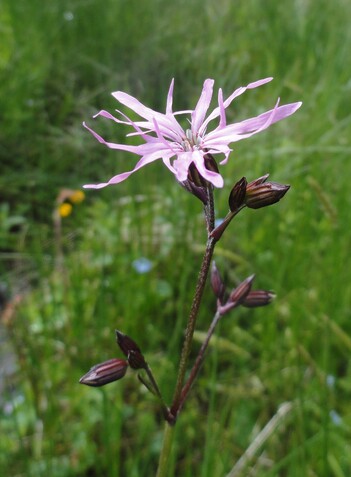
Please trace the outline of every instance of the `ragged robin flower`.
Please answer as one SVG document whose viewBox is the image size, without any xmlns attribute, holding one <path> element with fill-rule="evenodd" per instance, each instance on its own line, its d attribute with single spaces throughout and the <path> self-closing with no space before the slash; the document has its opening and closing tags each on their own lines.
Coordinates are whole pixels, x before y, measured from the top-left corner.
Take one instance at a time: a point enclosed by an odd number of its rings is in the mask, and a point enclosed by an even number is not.
<svg viewBox="0 0 351 477">
<path fill-rule="evenodd" d="M 165 113 L 157 112 L 145 106 L 132 96 L 124 92 L 117 91 L 112 94 L 121 104 L 129 108 L 141 117 L 142 121 L 134 121 L 117 109 L 119 117 L 114 116 L 105 110 L 99 112 L 93 117 L 102 116 L 112 120 L 119 124 L 125 124 L 130 126 L 135 130 L 127 136 L 139 136 L 143 142 L 139 145 L 125 145 L 112 142 L 108 142 L 84 123 L 83 124 L 99 142 L 112 149 L 122 150 L 141 156 L 133 170 L 113 176 L 108 182 L 87 185 L 84 187 L 98 189 L 111 184 L 117 184 L 125 180 L 134 172 L 148 164 L 161 159 L 165 165 L 175 176 L 180 183 L 187 181 L 189 170 L 194 164 L 201 177 L 216 187 L 223 187 L 223 177 L 213 167 L 209 168 L 207 164 L 207 158 L 218 154 L 222 156 L 221 165 L 226 163 L 231 151 L 230 144 L 249 137 L 266 129 L 272 124 L 291 115 L 303 104 L 299 102 L 279 106 L 279 99 L 274 108 L 256 117 L 232 124 L 227 124 L 226 115 L 226 110 L 235 98 L 242 94 L 247 90 L 258 87 L 272 80 L 272 78 L 266 78 L 239 88 L 224 100 L 222 90 L 218 90 L 218 105 L 211 113 L 207 114 L 212 99 L 214 80 L 209 78 L 204 81 L 202 92 L 194 110 L 172 112 L 174 79 L 172 81 L 168 93 Z M 184 130 L 176 118 L 180 115 L 190 115 L 189 128 Z M 215 119 L 217 124 L 212 128 L 208 127 Z"/>
</svg>

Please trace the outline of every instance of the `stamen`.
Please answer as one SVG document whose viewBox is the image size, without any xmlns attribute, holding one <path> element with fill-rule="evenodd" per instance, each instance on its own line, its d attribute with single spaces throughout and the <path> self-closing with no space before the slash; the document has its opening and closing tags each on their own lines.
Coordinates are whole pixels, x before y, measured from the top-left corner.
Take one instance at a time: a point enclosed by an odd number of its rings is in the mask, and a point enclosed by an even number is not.
<svg viewBox="0 0 351 477">
<path fill-rule="evenodd" d="M 189 142 L 189 143 L 193 144 L 194 143 L 192 131 L 189 129 L 187 129 L 186 132 L 186 136 Z"/>
<path fill-rule="evenodd" d="M 190 150 L 199 146 L 200 142 L 198 137 L 193 135 L 192 131 L 189 129 L 187 129 L 186 132 L 186 137 L 187 139 L 183 141 L 183 145 L 187 144 L 185 150 Z"/>
</svg>

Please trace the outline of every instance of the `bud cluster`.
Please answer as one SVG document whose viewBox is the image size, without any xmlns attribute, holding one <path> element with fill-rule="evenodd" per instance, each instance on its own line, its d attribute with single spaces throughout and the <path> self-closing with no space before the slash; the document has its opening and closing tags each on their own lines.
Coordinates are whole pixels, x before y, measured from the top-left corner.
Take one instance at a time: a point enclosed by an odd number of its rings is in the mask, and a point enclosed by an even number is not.
<svg viewBox="0 0 351 477">
<path fill-rule="evenodd" d="M 267 181 L 269 174 L 268 174 L 248 183 L 246 178 L 242 177 L 233 187 L 228 197 L 229 212 L 221 224 L 212 231 L 211 236 L 218 241 L 233 218 L 245 207 L 256 209 L 268 206 L 278 202 L 286 193 L 289 190 L 290 186 L 281 184 L 275 182 Z"/>
<path fill-rule="evenodd" d="M 129 337 L 116 329 L 116 336 L 117 342 L 121 350 L 127 359 L 113 358 L 101 363 L 95 365 L 78 381 L 82 384 L 85 384 L 89 386 L 98 387 L 120 379 L 124 377 L 129 366 L 133 369 L 147 369 L 148 366 L 137 344 Z"/>
<path fill-rule="evenodd" d="M 225 286 L 215 262 L 212 262 L 211 277 L 211 285 L 214 293 L 217 298 L 217 308 L 221 315 L 222 315 L 241 305 L 249 308 L 253 308 L 268 305 L 275 297 L 274 293 L 264 290 L 252 290 L 252 286 L 255 276 L 251 275 L 242 282 L 230 292 L 227 299 L 224 298 L 225 292 Z"/>
<path fill-rule="evenodd" d="M 277 183 L 278 182 L 267 181 L 269 174 L 268 174 L 248 183 L 245 177 L 241 179 L 235 184 L 230 193 L 228 201 L 230 210 L 232 212 L 236 211 L 244 206 L 255 209 L 271 205 L 279 201 L 286 193 L 289 190 L 290 186 Z"/>
<path fill-rule="evenodd" d="M 154 376 L 139 347 L 135 341 L 120 331 L 116 329 L 116 341 L 125 358 L 113 358 L 95 365 L 80 379 L 80 383 L 90 386 L 98 387 L 123 378 L 127 371 L 128 367 L 141 372 L 136 374 L 140 382 L 153 394 L 157 397 L 162 409 L 165 418 L 170 425 L 174 424 L 203 362 L 205 353 L 216 326 L 222 317 L 230 311 L 240 306 L 251 308 L 269 305 L 275 296 L 271 291 L 263 290 L 252 290 L 253 283 L 255 276 L 251 275 L 240 283 L 228 293 L 223 279 L 214 261 L 211 270 L 211 285 L 217 300 L 217 309 L 189 376 L 185 382 L 186 363 L 190 350 L 197 312 L 206 280 L 208 270 L 215 244 L 220 238 L 233 218 L 245 207 L 257 209 L 271 205 L 277 202 L 286 194 L 290 186 L 268 181 L 268 174 L 248 183 L 247 179 L 243 176 L 233 187 L 228 197 L 229 212 L 221 223 L 215 228 L 215 213 L 213 195 L 213 185 L 200 174 L 194 162 L 189 165 L 186 180 L 179 183 L 203 202 L 208 235 L 206 250 L 186 331 L 176 388 L 174 400 L 170 408 L 166 405 Z M 207 152 L 203 157 L 205 168 L 213 173 L 218 173 L 218 168 L 213 156 Z M 206 174 L 211 177 L 215 174 Z"/>
</svg>

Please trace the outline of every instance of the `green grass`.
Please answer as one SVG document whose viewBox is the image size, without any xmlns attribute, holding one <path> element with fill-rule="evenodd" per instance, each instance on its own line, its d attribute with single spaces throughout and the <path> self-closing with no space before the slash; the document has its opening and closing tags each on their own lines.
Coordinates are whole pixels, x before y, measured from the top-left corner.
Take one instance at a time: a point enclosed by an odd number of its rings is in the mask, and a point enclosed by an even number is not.
<svg viewBox="0 0 351 477">
<path fill-rule="evenodd" d="M 61 188 L 78 188 L 86 182 L 97 182 L 132 167 L 134 157 L 102 148 L 80 125 L 102 107 L 112 112 L 117 106 L 109 92 L 124 89 L 155 109 L 163 109 L 170 80 L 175 77 L 175 109 L 194 107 L 204 79 L 212 76 L 227 95 L 237 87 L 270 75 L 275 81 L 240 97 L 230 108 L 229 119 L 248 118 L 272 107 L 279 95 L 282 103 L 303 100 L 303 107 L 293 116 L 252 139 L 237 144 L 229 162 L 222 170 L 227 185 L 215 194 L 218 217 L 225 216 L 230 187 L 245 174 L 249 181 L 269 171 L 272 179 L 292 186 L 284 201 L 269 209 L 243 211 L 220 242 L 214 256 L 229 286 L 255 272 L 257 288 L 273 289 L 278 297 L 270 307 L 234 312 L 222 320 L 204 366 L 179 421 L 169 476 L 226 476 L 285 401 L 293 406 L 237 476 L 256 475 L 260 477 L 347 477 L 351 471 L 350 351 L 351 343 L 349 250 L 351 95 L 349 55 L 351 6 L 348 1 L 238 1 L 115 1 L 49 2 L 4 0 L 0 6 L 1 49 L 0 54 L 0 155 L 1 167 L 0 250 L 1 288 L 18 304 L 1 315 L 17 358 L 17 372 L 1 381 L 5 383 L 0 412 L 0 475 L 34 477 L 145 477 L 154 475 L 162 439 L 163 424 L 154 399 L 146 394 L 131 371 L 122 381 L 98 390 L 81 386 L 77 381 L 93 364 L 119 355 L 114 336 L 116 327 L 131 335 L 141 346 L 169 403 L 172 396 L 182 336 L 205 240 L 200 203 L 183 191 L 160 163 L 148 167 L 117 187 L 87 193 L 86 201 L 74 207 L 72 216 L 62 220 L 61 255 L 51 218 Z M 208 288 L 201 311 L 193 354 L 194 358 L 216 306 Z M 96 130 L 117 141 L 124 141 L 125 130 L 96 119 Z M 132 262 L 142 256 L 153 262 L 148 274 L 137 274 Z"/>
</svg>

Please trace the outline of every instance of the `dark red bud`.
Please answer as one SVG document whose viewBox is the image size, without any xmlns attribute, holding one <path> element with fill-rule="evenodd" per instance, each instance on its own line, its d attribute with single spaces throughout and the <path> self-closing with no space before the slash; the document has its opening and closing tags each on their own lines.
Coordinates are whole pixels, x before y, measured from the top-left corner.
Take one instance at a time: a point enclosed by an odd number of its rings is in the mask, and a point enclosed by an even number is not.
<svg viewBox="0 0 351 477">
<path fill-rule="evenodd" d="M 116 334 L 117 342 L 121 350 L 127 357 L 130 366 L 134 369 L 143 369 L 147 367 L 147 364 L 140 349 L 136 343 L 128 336 L 117 330 L 116 329 Z"/>
<path fill-rule="evenodd" d="M 184 187 L 184 188 L 199 199 L 200 199 L 203 204 L 206 205 L 208 201 L 208 198 L 206 190 L 204 187 L 199 187 L 195 185 L 192 181 L 188 180 L 180 184 Z"/>
<path fill-rule="evenodd" d="M 229 296 L 228 303 L 231 302 L 236 304 L 237 305 L 241 304 L 246 297 L 249 293 L 250 292 L 255 275 L 251 275 L 242 282 L 231 292 Z"/>
<path fill-rule="evenodd" d="M 215 261 L 212 262 L 211 273 L 211 285 L 215 295 L 220 301 L 221 302 L 222 301 L 225 290 L 225 286 L 223 282 L 219 271 L 216 265 Z"/>
<path fill-rule="evenodd" d="M 131 368 L 136 369 L 145 369 L 147 368 L 147 364 L 144 357 L 141 352 L 135 351 L 133 351 L 133 350 L 129 352 L 128 357 L 128 361 Z"/>
<path fill-rule="evenodd" d="M 261 290 L 253 290 L 255 291 L 250 291 L 241 304 L 241 305 L 250 308 L 252 308 L 269 305 L 275 297 L 275 294 L 269 291 Z"/>
<path fill-rule="evenodd" d="M 191 162 L 188 168 L 187 180 L 180 183 L 183 187 L 202 201 L 205 206 L 208 201 L 207 190 L 210 184 L 199 172 L 194 162 Z M 216 162 L 212 155 L 208 154 L 204 154 L 204 163 L 206 168 L 211 171 L 219 173 L 218 167 Z"/>
<path fill-rule="evenodd" d="M 235 184 L 230 193 L 228 201 L 230 210 L 233 212 L 239 209 L 244 203 L 245 198 L 246 194 L 247 181 L 245 177 L 243 177 Z"/>
<path fill-rule="evenodd" d="M 234 289 L 232 291 L 229 296 L 227 301 L 225 304 L 221 305 L 217 308 L 221 315 L 223 315 L 227 313 L 231 310 L 237 307 L 243 303 L 250 292 L 255 275 L 251 275 L 242 282 Z"/>
<path fill-rule="evenodd" d="M 204 161 L 206 169 L 207 169 L 213 172 L 219 173 L 218 165 L 217 165 L 216 161 L 212 155 L 208 153 L 205 155 L 204 156 Z"/>
<path fill-rule="evenodd" d="M 286 193 L 289 190 L 290 186 L 274 182 L 266 182 L 268 174 L 251 182 L 247 185 L 246 190 L 245 202 L 246 206 L 253 209 L 257 209 L 263 207 L 271 205 L 279 201 Z"/>
<path fill-rule="evenodd" d="M 120 331 L 119 330 L 115 330 L 116 334 L 116 340 L 121 350 L 124 354 L 127 357 L 131 350 L 132 351 L 141 352 L 141 351 L 137 344 L 128 336 L 124 334 Z"/>
<path fill-rule="evenodd" d="M 128 367 L 128 363 L 126 360 L 114 358 L 104 362 L 96 365 L 91 368 L 79 381 L 82 384 L 95 387 L 99 387 L 109 383 L 123 378 L 126 373 Z"/>
<path fill-rule="evenodd" d="M 206 188 L 206 187 L 208 183 L 200 174 L 197 169 L 194 163 L 193 162 L 189 165 L 188 172 L 188 181 L 195 185 L 196 187 L 201 188 Z"/>
<path fill-rule="evenodd" d="M 269 175 L 268 173 L 258 178 L 253 181 L 251 181 L 248 185 L 249 188 L 252 188 L 262 184 L 268 180 Z"/>
</svg>

